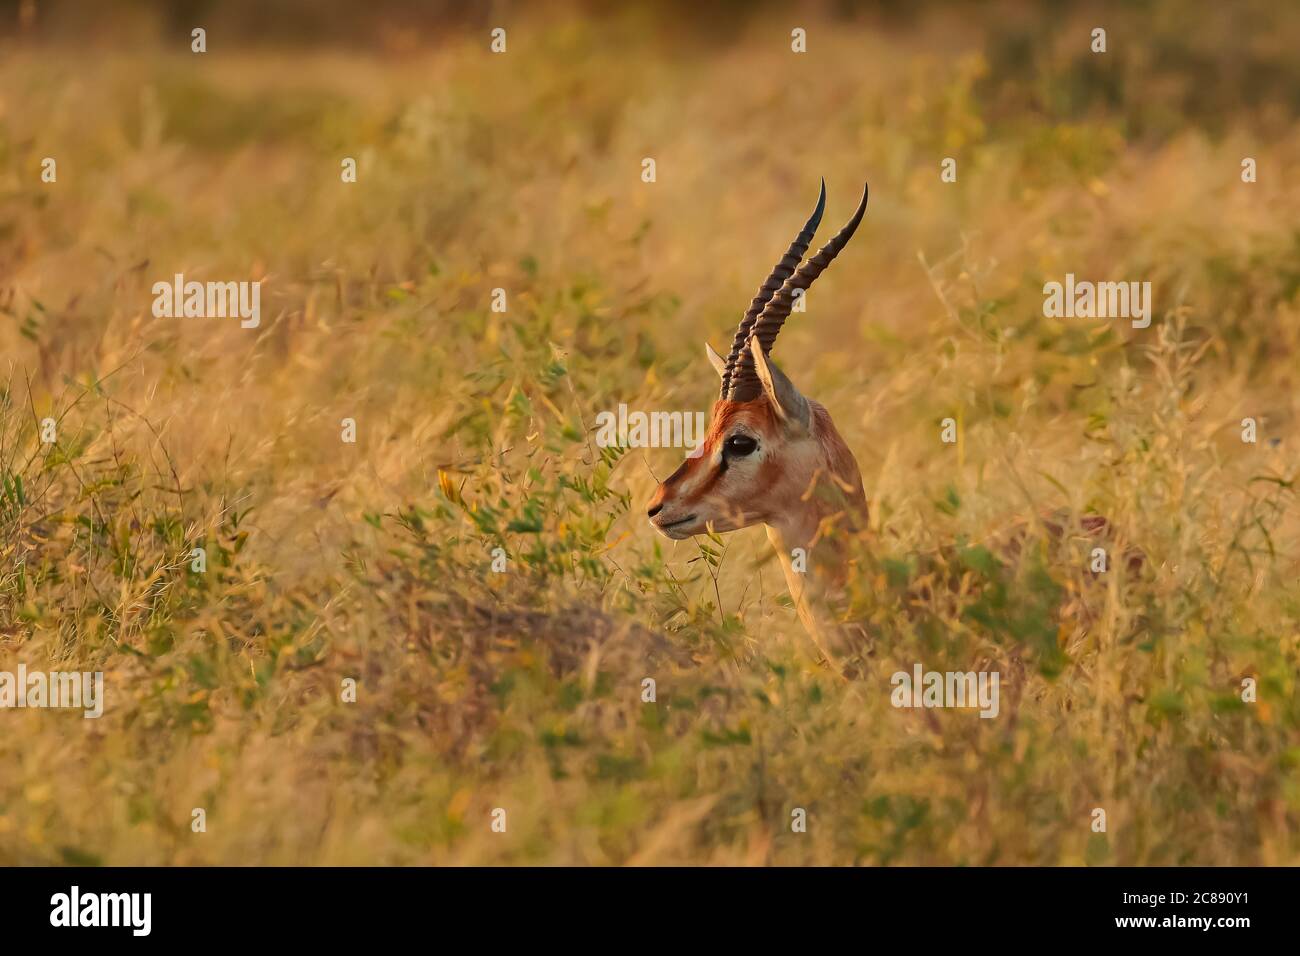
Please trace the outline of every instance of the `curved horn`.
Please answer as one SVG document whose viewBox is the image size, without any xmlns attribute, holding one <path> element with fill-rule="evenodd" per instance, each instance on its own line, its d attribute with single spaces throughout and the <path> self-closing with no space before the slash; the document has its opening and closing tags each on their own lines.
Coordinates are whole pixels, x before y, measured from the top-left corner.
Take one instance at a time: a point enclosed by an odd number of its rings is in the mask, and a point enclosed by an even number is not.
<svg viewBox="0 0 1300 956">
<path fill-rule="evenodd" d="M 815 209 L 800 233 L 795 238 L 787 251 L 758 291 L 740 322 L 723 370 L 720 397 L 726 398 L 733 371 L 737 361 L 746 347 L 757 317 L 781 286 L 792 274 L 801 261 L 810 244 L 823 215 L 826 195 L 824 177 L 821 182 L 819 198 Z"/>
<path fill-rule="evenodd" d="M 845 246 L 856 230 L 865 212 L 868 200 L 868 189 L 864 184 L 864 192 L 855 213 L 840 231 L 815 254 L 800 266 L 770 299 L 752 325 L 753 335 L 758 338 L 765 356 L 769 353 L 781 328 L 792 309 L 795 290 L 807 290 Z M 747 345 L 734 364 L 729 382 L 731 394 L 722 396 L 733 401 L 748 401 L 758 396 L 762 386 L 755 371 L 753 357 Z"/>
</svg>

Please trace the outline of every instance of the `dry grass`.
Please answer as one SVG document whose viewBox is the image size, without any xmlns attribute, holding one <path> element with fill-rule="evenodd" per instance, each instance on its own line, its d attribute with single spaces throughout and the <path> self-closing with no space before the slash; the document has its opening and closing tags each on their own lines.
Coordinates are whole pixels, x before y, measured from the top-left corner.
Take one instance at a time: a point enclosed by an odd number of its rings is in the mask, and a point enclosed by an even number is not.
<svg viewBox="0 0 1300 956">
<path fill-rule="evenodd" d="M 1173 4 L 1109 16 L 1111 54 L 1087 52 L 1092 15 L 1049 16 L 1043 7 L 876 22 L 803 17 L 811 53 L 789 53 L 789 17 L 774 10 L 700 37 L 647 11 L 602 18 L 555 11 L 511 25 L 509 54 L 492 57 L 478 29 L 396 55 L 214 47 L 210 54 L 13 43 L 0 60 L 0 338 L 9 381 L 0 410 L 0 668 L 103 669 L 109 698 L 101 720 L 36 709 L 0 712 L 0 863 L 586 863 L 1275 864 L 1300 862 L 1300 522 L 1295 493 L 1300 353 L 1298 12 L 1271 3 L 1202 9 L 1190 24 Z M 849 609 L 878 633 L 874 674 L 847 685 L 812 663 L 760 530 L 675 547 L 651 535 L 641 505 L 681 453 L 596 450 L 588 432 L 599 409 L 704 409 L 716 390 L 699 340 L 723 346 L 756 285 L 805 215 L 824 174 L 836 226 L 869 178 L 873 197 L 862 231 L 783 332 L 778 358 L 804 390 L 827 406 L 860 461 L 874 519 Z M 1142 573 L 1091 578 L 1076 540 L 1002 568 L 967 543 L 1047 506 L 1102 514 L 1150 559 Z M 888 675 L 919 660 L 932 669 L 1000 668 L 1005 682 L 1001 717 L 892 709 Z M 1154 325 L 1043 318 L 1041 285 L 1066 273 L 1154 282 Z M 152 318 L 150 285 L 177 272 L 202 280 L 263 279 L 263 324 Z M 921 555 L 955 544 L 972 590 L 914 605 Z M 938 443 L 939 420 L 961 422 L 957 446 Z M 341 157 L 358 158 L 360 183 L 339 183 Z M 37 421 L 58 418 L 58 444 L 39 443 Z M 1259 444 L 1238 441 L 1243 416 L 1260 420 Z M 959 158 L 958 184 L 939 182 L 941 157 Z M 57 157 L 58 184 L 39 183 L 41 157 Z M 187 570 L 196 543 L 208 549 L 207 574 Z M 1259 679 L 1259 703 L 1240 703 L 1244 676 Z M 808 833 L 790 833 L 791 808 L 809 810 Z M 1259 161 L 1259 183 L 1239 181 L 1245 155 Z M 492 288 L 508 290 L 509 312 L 488 311 Z M 488 830 L 494 807 L 509 811 L 506 835 Z M 358 444 L 340 442 L 342 418 L 357 419 Z M 207 833 L 190 832 L 191 808 L 207 808 Z M 508 573 L 489 571 L 492 548 L 509 552 Z M 1092 808 L 1108 810 L 1108 833 L 1090 832 Z M 657 159 L 658 183 L 640 181 L 642 157 Z M 338 699 L 346 677 L 360 683 L 355 705 Z M 658 703 L 641 702 L 642 678 L 657 680 Z"/>
</svg>

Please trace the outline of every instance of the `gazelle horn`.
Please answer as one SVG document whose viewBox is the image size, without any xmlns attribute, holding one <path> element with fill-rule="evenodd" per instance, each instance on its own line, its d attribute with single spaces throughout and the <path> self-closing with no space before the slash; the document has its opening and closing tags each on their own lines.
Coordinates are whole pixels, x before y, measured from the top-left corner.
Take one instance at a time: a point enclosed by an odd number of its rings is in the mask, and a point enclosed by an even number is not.
<svg viewBox="0 0 1300 956">
<path fill-rule="evenodd" d="M 736 363 L 746 346 L 757 317 L 786 280 L 790 277 L 801 261 L 810 244 L 823 215 L 826 195 L 824 177 L 821 183 L 819 198 L 815 209 L 800 233 L 794 239 L 786 253 L 773 269 L 767 280 L 763 283 L 740 322 L 722 376 L 720 397 L 726 398 Z"/>
<path fill-rule="evenodd" d="M 795 290 L 806 290 L 842 250 L 856 230 L 865 212 L 868 200 L 868 190 L 864 184 L 864 192 L 854 215 L 836 235 L 786 279 L 779 291 L 772 295 L 752 325 L 752 334 L 758 337 L 765 356 L 770 353 L 777 335 L 792 309 Z M 761 385 L 755 370 L 753 357 L 748 347 L 744 347 L 732 366 L 729 381 L 730 391 L 724 390 L 723 397 L 733 401 L 748 401 L 757 397 L 761 390 Z"/>
</svg>

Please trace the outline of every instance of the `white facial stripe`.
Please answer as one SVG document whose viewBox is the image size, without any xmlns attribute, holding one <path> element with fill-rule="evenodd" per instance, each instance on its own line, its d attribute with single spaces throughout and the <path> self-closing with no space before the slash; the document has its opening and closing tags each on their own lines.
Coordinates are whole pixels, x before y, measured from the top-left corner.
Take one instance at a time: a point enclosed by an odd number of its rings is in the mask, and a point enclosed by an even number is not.
<svg viewBox="0 0 1300 956">
<path fill-rule="evenodd" d="M 715 455 L 710 457 L 706 467 L 697 467 L 687 481 L 683 483 L 679 495 L 686 498 L 693 498 L 700 487 L 709 481 L 719 465 L 720 459 Z"/>
</svg>

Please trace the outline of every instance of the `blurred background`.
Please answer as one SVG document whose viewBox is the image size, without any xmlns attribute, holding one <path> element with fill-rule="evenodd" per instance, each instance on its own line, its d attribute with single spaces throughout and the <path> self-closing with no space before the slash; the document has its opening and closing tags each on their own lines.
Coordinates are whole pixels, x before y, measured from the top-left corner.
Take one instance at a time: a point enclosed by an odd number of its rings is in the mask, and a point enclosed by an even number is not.
<svg viewBox="0 0 1300 956">
<path fill-rule="evenodd" d="M 1300 585 L 1295 482 L 1300 341 L 1300 7 L 1275 3 L 574 3 L 254 2 L 85 4 L 3 0 L 0 30 L 0 668 L 104 669 L 109 700 L 99 721 L 55 711 L 6 711 L 0 759 L 0 863 L 1282 864 L 1300 861 Z M 824 175 L 829 236 L 870 182 L 871 203 L 860 231 L 784 329 L 775 356 L 803 391 L 826 406 L 860 462 L 873 517 L 847 613 L 879 634 L 874 678 L 846 685 L 815 664 L 761 530 L 670 544 L 647 527 L 643 504 L 682 451 L 595 448 L 590 431 L 602 409 L 706 410 L 717 392 L 702 340 L 724 351 L 750 298 L 810 211 Z M 917 607 L 918 554 L 980 540 L 1043 506 L 1103 515 L 1151 559 L 1142 575 L 1095 580 L 1066 545 L 1035 565 L 963 568 L 991 594 Z M 937 670 L 1000 669 L 1002 717 L 890 708 L 888 674 L 918 662 Z M 1153 283 L 1153 324 L 1044 317 L 1042 286 L 1065 277 Z M 180 273 L 195 281 L 262 281 L 262 323 L 152 317 L 152 284 Z M 495 807 L 509 809 L 509 837 L 488 830 Z M 790 832 L 791 808 L 809 810 L 809 832 Z M 955 447 L 937 441 L 946 417 L 959 424 Z M 208 832 L 191 831 L 192 808 L 207 808 Z"/>
</svg>

